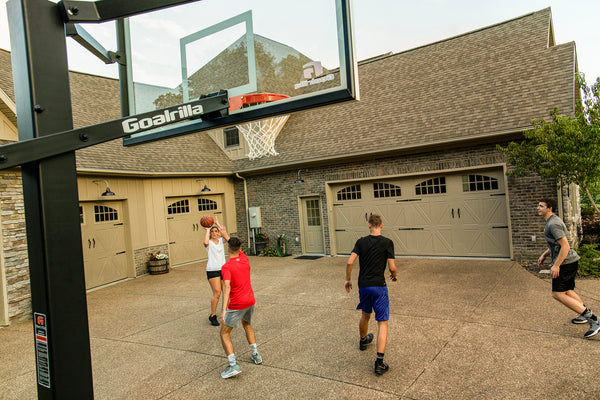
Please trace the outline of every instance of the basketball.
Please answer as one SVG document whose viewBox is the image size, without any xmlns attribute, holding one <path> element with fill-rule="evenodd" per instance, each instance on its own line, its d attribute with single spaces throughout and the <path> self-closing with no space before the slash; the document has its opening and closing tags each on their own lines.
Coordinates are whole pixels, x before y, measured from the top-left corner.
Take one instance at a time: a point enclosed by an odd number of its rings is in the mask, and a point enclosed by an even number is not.
<svg viewBox="0 0 600 400">
<path fill-rule="evenodd" d="M 208 215 L 205 215 L 201 217 L 200 223 L 203 227 L 207 228 L 211 227 L 214 223 L 214 220 L 212 216 Z"/>
</svg>

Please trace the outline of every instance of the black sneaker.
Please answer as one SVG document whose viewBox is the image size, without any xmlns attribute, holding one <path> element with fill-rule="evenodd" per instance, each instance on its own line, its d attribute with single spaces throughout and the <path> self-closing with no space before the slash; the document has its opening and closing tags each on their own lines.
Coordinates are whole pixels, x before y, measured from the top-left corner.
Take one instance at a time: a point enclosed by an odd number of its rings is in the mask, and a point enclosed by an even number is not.
<svg viewBox="0 0 600 400">
<path fill-rule="evenodd" d="M 389 370 L 389 365 L 383 362 L 379 363 L 376 361 L 374 366 L 374 370 L 375 374 L 380 375 L 382 375 Z"/>
<path fill-rule="evenodd" d="M 369 344 L 373 341 L 374 337 L 375 336 L 371 333 L 369 333 L 363 340 L 361 337 L 360 342 L 359 349 L 362 351 L 366 350 L 368 344 Z"/>
<path fill-rule="evenodd" d="M 215 315 L 211 315 L 213 316 L 209 316 L 209 318 L 208 318 L 211 324 L 211 325 L 215 326 L 219 326 L 220 325 L 217 319 L 217 316 Z"/>
</svg>

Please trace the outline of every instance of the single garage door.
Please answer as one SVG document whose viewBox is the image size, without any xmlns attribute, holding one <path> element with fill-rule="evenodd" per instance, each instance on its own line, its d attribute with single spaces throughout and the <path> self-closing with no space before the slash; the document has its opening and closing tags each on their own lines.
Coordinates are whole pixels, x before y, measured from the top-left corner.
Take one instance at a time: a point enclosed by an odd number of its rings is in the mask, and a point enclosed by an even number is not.
<svg viewBox="0 0 600 400">
<path fill-rule="evenodd" d="M 393 240 L 397 255 L 467 256 L 490 257 L 510 257 L 507 208 L 504 187 L 504 175 L 501 169 L 488 170 L 384 180 L 347 183 L 332 185 L 335 232 L 335 239 L 338 254 L 349 254 L 358 238 L 368 234 L 366 223 L 370 214 L 382 215 L 384 225 L 383 234 Z"/>
<path fill-rule="evenodd" d="M 207 230 L 200 225 L 200 220 L 203 215 L 212 215 L 221 225 L 226 226 L 225 218 L 222 211 L 223 207 L 222 195 L 210 195 L 208 196 L 194 196 L 171 198 L 166 198 L 168 232 L 169 238 L 169 252 L 172 265 L 177 265 L 205 259 L 207 258 L 207 253 L 203 243 Z"/>
<path fill-rule="evenodd" d="M 123 202 L 119 201 L 93 202 L 80 203 L 80 216 L 86 287 L 88 289 L 92 288 L 127 278 L 127 262 L 124 219 L 123 212 Z"/>
</svg>

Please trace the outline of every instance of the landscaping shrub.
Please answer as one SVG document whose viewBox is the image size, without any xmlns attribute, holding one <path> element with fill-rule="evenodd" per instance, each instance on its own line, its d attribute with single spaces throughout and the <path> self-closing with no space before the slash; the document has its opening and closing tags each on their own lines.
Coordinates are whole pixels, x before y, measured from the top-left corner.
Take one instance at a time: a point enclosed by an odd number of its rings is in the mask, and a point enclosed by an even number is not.
<svg viewBox="0 0 600 400">
<path fill-rule="evenodd" d="M 600 276 L 600 251 L 597 244 L 581 244 L 577 250 L 577 251 L 581 258 L 579 261 L 579 274 L 586 276 L 592 275 L 595 276 Z"/>
</svg>

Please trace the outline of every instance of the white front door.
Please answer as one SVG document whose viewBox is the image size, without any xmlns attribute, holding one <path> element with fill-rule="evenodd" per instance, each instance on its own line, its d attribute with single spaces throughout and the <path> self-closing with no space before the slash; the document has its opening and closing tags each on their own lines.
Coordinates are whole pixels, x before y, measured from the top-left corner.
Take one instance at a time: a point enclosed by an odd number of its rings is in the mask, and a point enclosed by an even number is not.
<svg viewBox="0 0 600 400">
<path fill-rule="evenodd" d="M 324 247 L 323 230 L 322 228 L 320 200 L 318 197 L 311 197 L 309 198 L 302 198 L 301 203 L 302 210 L 303 242 L 304 252 L 309 253 L 324 254 Z"/>
</svg>

